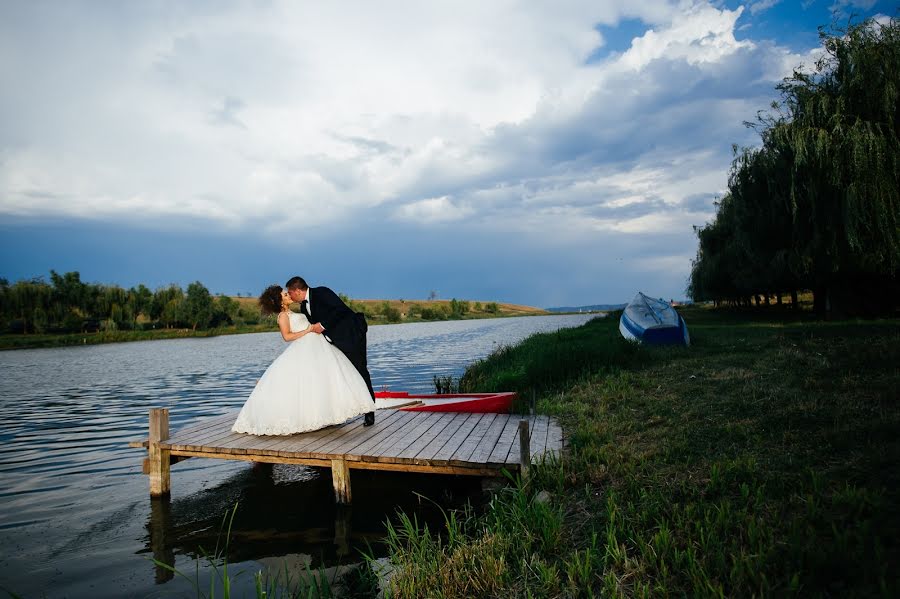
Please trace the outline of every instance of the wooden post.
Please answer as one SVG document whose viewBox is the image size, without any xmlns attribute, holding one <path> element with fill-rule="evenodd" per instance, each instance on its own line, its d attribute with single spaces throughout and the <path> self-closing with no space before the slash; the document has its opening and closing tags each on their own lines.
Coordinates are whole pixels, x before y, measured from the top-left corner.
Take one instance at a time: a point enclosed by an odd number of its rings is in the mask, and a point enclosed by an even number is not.
<svg viewBox="0 0 900 599">
<path fill-rule="evenodd" d="M 529 468 L 531 464 L 530 439 L 529 424 L 527 420 L 520 420 L 518 428 L 520 444 L 520 474 L 523 482 L 527 481 Z"/>
<path fill-rule="evenodd" d="M 351 492 L 349 468 L 346 460 L 334 459 L 331 462 L 332 477 L 336 503 L 343 505 L 349 505 L 351 502 Z"/>
<path fill-rule="evenodd" d="M 168 408 L 151 408 L 149 415 L 149 433 L 148 456 L 150 468 L 149 474 L 150 482 L 150 492 L 152 497 L 161 497 L 170 495 L 170 450 L 160 448 L 160 443 L 169 438 L 169 427 Z"/>
<path fill-rule="evenodd" d="M 534 415 L 536 410 L 536 390 L 532 389 L 530 403 L 529 415 Z"/>
</svg>

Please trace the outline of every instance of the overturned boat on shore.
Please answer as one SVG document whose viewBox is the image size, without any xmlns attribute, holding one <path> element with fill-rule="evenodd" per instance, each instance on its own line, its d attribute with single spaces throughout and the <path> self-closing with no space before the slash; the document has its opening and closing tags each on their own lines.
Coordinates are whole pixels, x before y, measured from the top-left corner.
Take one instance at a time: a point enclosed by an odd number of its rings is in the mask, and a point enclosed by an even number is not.
<svg viewBox="0 0 900 599">
<path fill-rule="evenodd" d="M 648 297 L 639 291 L 634 299 L 626 306 L 620 318 L 619 329 L 622 335 L 627 339 L 652 345 L 689 345 L 690 341 L 687 326 L 683 319 L 667 301 Z"/>
</svg>

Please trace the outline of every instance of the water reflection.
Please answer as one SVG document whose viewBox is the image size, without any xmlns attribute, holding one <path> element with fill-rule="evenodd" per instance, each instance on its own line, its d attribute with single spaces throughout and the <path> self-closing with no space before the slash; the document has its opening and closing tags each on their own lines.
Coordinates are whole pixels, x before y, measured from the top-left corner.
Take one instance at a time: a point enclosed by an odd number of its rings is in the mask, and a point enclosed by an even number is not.
<svg viewBox="0 0 900 599">
<path fill-rule="evenodd" d="M 275 577 L 287 566 L 293 580 L 298 580 L 307 574 L 307 569 L 334 572 L 336 567 L 353 568 L 361 562 L 363 552 L 378 557 L 385 554 L 381 541 L 385 534 L 385 522 L 400 510 L 415 514 L 419 522 L 428 524 L 431 530 L 441 530 L 445 511 L 482 503 L 481 481 L 477 477 L 433 475 L 353 470 L 351 477 L 355 502 L 352 507 L 334 504 L 330 473 L 327 469 L 276 464 L 272 466 L 248 467 L 214 487 L 193 495 L 171 499 L 151 499 L 144 547 L 137 553 L 150 555 L 157 563 L 152 564 L 156 585 L 173 581 L 177 556 L 185 556 L 196 562 L 187 571 L 191 574 L 199 564 L 203 577 L 211 577 L 210 564 L 228 562 L 230 572 L 255 572 L 261 570 Z"/>
</svg>

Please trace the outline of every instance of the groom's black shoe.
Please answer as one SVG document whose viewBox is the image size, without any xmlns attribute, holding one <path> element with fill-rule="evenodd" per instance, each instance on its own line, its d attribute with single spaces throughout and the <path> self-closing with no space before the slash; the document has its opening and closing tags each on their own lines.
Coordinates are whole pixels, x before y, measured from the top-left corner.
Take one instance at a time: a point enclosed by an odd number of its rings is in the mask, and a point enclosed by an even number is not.
<svg viewBox="0 0 900 599">
<path fill-rule="evenodd" d="M 363 426 L 365 427 L 373 425 L 375 421 L 374 412 L 367 412 L 369 413 L 365 413 Z"/>
</svg>

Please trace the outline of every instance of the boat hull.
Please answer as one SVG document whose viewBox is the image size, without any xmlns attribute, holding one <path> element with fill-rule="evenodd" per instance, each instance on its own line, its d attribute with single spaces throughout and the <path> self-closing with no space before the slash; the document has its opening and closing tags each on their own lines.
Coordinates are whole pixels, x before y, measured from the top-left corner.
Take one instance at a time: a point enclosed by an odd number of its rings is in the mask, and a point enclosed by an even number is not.
<svg viewBox="0 0 900 599">
<path fill-rule="evenodd" d="M 395 409 L 407 411 L 464 412 L 487 413 L 509 413 L 512 407 L 513 402 L 517 396 L 514 392 L 450 394 L 411 394 L 407 392 L 395 392 L 383 391 L 376 393 L 376 409 Z"/>
<path fill-rule="evenodd" d="M 687 325 L 681 316 L 670 306 L 665 302 L 653 299 L 638 293 L 634 300 L 627 306 L 620 317 L 619 328 L 620 332 L 626 339 L 651 345 L 690 345 L 690 340 Z"/>
</svg>

